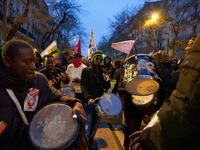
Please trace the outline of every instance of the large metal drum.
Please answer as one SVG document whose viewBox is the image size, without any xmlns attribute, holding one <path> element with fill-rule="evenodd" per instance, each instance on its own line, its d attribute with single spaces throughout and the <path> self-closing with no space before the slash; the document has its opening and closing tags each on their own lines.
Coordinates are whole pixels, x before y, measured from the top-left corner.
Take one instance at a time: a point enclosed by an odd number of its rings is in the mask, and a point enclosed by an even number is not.
<svg viewBox="0 0 200 150">
<path fill-rule="evenodd" d="M 125 87 L 126 91 L 130 93 L 130 94 L 143 96 L 153 94 L 159 90 L 159 84 L 155 79 L 156 75 L 157 77 L 156 70 L 156 66 L 154 61 L 153 58 L 146 54 L 139 54 L 131 56 L 129 58 L 125 60 L 125 68 L 124 77 Z"/>
<path fill-rule="evenodd" d="M 46 106 L 36 113 L 36 114 L 33 118 L 30 124 L 29 133 L 30 140 L 33 146 L 38 149 L 47 150 L 52 150 L 69 149 L 77 140 L 80 133 L 80 124 L 77 119 L 74 119 L 73 116 L 71 107 L 67 106 L 66 104 L 60 103 L 55 103 Z"/>
</svg>

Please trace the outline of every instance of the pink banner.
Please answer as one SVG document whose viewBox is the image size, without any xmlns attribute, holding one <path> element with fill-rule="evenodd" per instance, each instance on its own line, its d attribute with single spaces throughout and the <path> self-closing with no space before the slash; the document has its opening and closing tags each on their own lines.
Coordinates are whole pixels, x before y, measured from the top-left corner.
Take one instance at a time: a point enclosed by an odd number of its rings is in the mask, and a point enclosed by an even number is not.
<svg viewBox="0 0 200 150">
<path fill-rule="evenodd" d="M 128 54 L 129 54 L 136 41 L 134 40 L 127 40 L 129 41 L 124 41 L 116 43 L 112 43 L 111 47 L 115 49 L 125 53 Z"/>
</svg>

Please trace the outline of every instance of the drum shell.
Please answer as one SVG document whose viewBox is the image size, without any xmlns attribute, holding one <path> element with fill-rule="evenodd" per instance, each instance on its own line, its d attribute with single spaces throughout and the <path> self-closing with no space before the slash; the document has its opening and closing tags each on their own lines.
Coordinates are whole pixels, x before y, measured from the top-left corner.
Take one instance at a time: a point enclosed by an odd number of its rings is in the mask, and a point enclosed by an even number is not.
<svg viewBox="0 0 200 150">
<path fill-rule="evenodd" d="M 156 92 L 151 99 L 152 100 L 148 100 L 148 102 L 144 104 L 137 104 L 134 100 L 133 95 L 132 98 L 132 102 L 141 113 L 145 115 L 151 115 L 157 111 L 158 109 L 157 102 L 158 104 L 157 99 L 158 101 L 158 95 Z M 144 96 L 139 96 L 137 97 L 141 97 L 141 101 L 143 100 L 142 97 Z"/>
<path fill-rule="evenodd" d="M 153 58 L 146 54 L 139 54 L 131 56 L 129 58 L 125 60 L 124 66 L 125 68 L 124 75 L 124 79 L 125 87 L 126 91 L 130 93 L 131 94 L 143 96 L 144 95 L 149 95 L 154 93 L 158 91 L 159 89 L 159 83 L 154 79 L 157 77 L 156 70 L 156 65 L 153 59 Z"/>
<path fill-rule="evenodd" d="M 45 146 L 41 144 L 41 145 L 37 143 L 37 141 L 34 141 L 34 138 L 37 140 L 38 140 L 38 137 L 34 137 L 36 135 L 31 134 L 31 130 L 34 131 L 32 126 L 35 126 L 33 125 L 32 125 L 35 120 L 34 116 L 30 123 L 29 132 L 29 141 L 31 144 L 33 148 L 33 149 L 38 150 L 71 150 L 74 146 L 75 148 L 76 144 L 81 132 L 81 126 L 80 122 L 76 119 L 72 119 L 74 120 L 73 130 L 72 132 L 68 131 L 73 129 L 63 130 L 62 134 L 63 133 L 67 133 L 70 132 L 70 136 L 68 140 L 67 138 L 61 142 L 65 142 L 65 141 L 67 142 L 61 145 L 58 141 L 58 145 L 49 146 Z M 36 114 L 37 115 L 41 115 L 41 113 L 45 113 L 49 114 L 51 113 L 49 108 L 53 106 L 58 107 L 58 110 L 61 112 L 62 112 L 67 116 L 70 116 L 68 114 L 66 115 L 66 113 L 65 111 L 62 110 L 64 109 L 58 106 L 60 106 L 64 105 L 68 109 L 69 107 L 70 112 L 67 112 L 67 113 L 71 113 L 72 113 L 72 109 L 67 105 L 63 103 L 51 103 L 39 110 Z M 57 124 L 60 128 L 60 124 L 62 124 L 62 123 L 56 121 L 55 127 L 56 128 Z M 40 135 L 43 135 L 45 138 L 44 133 L 45 127 L 43 127 L 43 133 Z M 41 120 L 44 120 L 48 118 L 46 118 L 41 118 Z M 66 126 L 71 126 L 73 125 L 66 124 Z M 43 136 L 41 139 L 42 142 L 43 138 Z M 52 123 L 50 121 L 50 123 L 48 125 Z M 68 121 L 66 120 L 65 120 L 66 122 Z"/>
<path fill-rule="evenodd" d="M 103 95 L 103 99 L 98 102 L 95 108 L 98 115 L 101 119 L 111 119 L 115 116 L 119 114 L 122 110 L 122 103 L 120 98 L 116 95 L 112 93 L 107 93 Z"/>
</svg>

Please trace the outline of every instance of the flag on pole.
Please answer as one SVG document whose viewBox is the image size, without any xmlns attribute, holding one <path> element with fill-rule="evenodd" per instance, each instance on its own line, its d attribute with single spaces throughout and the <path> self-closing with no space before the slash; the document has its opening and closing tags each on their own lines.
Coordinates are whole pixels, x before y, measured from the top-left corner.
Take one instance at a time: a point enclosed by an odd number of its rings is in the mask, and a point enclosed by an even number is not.
<svg viewBox="0 0 200 150">
<path fill-rule="evenodd" d="M 75 52 L 79 52 L 81 55 L 81 37 L 79 37 L 78 45 L 77 46 L 75 50 Z"/>
<path fill-rule="evenodd" d="M 129 41 L 124 41 L 116 43 L 112 43 L 111 47 L 115 49 L 125 53 L 129 55 L 129 54 L 133 47 L 136 41 L 134 40 L 127 40 Z"/>
<path fill-rule="evenodd" d="M 54 57 L 54 64 L 55 64 L 59 61 L 61 60 L 58 48 L 56 42 L 57 41 L 53 41 L 45 50 L 41 52 L 41 57 L 42 57 L 47 54 L 52 54 Z"/>
<path fill-rule="evenodd" d="M 92 27 L 91 33 L 90 42 L 88 50 L 88 59 L 91 59 L 91 57 L 94 51 L 98 50 L 97 49 L 95 38 L 93 29 Z"/>
</svg>

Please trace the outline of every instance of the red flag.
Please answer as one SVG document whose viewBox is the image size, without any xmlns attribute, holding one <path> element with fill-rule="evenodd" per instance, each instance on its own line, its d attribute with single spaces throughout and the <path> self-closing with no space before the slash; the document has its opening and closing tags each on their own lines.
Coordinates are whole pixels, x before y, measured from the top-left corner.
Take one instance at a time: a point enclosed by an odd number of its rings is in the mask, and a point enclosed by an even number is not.
<svg viewBox="0 0 200 150">
<path fill-rule="evenodd" d="M 79 52 L 81 55 L 81 37 L 79 37 L 78 45 L 77 46 L 75 50 L 75 52 Z"/>
<path fill-rule="evenodd" d="M 111 47 L 115 49 L 125 53 L 128 54 L 129 54 L 136 41 L 134 40 L 127 40 L 129 41 L 124 41 L 116 43 L 112 43 Z"/>
</svg>

